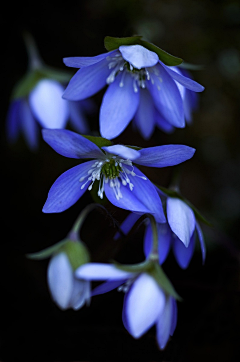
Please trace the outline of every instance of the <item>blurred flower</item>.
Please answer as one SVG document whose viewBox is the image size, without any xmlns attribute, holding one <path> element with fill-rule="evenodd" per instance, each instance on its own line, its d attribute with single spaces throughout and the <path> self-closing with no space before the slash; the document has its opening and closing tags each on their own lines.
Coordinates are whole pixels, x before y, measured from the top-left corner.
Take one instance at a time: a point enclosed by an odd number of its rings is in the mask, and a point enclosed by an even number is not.
<svg viewBox="0 0 240 362">
<path fill-rule="evenodd" d="M 94 263 L 89 263 L 82 266 L 76 270 L 76 277 L 89 281 L 96 280 L 94 281 L 107 280 L 107 281 L 95 289 L 91 295 L 96 295 L 105 293 L 116 288 L 125 292 L 124 302 L 122 316 L 124 326 L 134 338 L 139 338 L 145 333 L 154 325 L 156 325 L 157 331 L 157 339 L 160 349 L 164 349 L 166 345 L 170 335 L 173 335 L 177 321 L 177 305 L 175 299 L 171 296 L 166 294 L 157 282 L 154 277 L 147 273 L 131 273 L 117 269 L 114 265 Z"/>
<path fill-rule="evenodd" d="M 87 302 L 90 300 L 90 282 L 85 280 L 80 280 L 75 277 L 74 271 L 66 253 L 60 252 L 52 257 L 49 263 L 47 275 L 48 284 L 52 297 L 54 301 L 58 306 L 60 308 L 64 310 L 70 308 L 72 308 L 76 310 L 80 308 Z"/>
<path fill-rule="evenodd" d="M 79 100 L 87 98 L 96 93 L 107 84 L 110 84 L 103 98 L 100 113 L 100 132 L 103 137 L 110 139 L 117 137 L 127 126 L 131 120 L 135 115 L 135 121 L 145 138 L 149 138 L 153 130 L 153 125 L 157 123 L 168 131 L 173 127 L 183 128 L 185 125 L 185 116 L 187 119 L 187 108 L 184 91 L 188 89 L 193 92 L 199 92 L 203 91 L 204 87 L 183 74 L 178 68 L 167 66 L 161 61 L 156 53 L 140 45 L 121 45 L 118 49 L 93 57 L 73 57 L 64 59 L 64 63 L 70 67 L 80 68 L 70 81 L 68 86 L 65 91 L 63 97 L 70 100 Z M 156 115 L 161 120 L 155 120 Z"/>
<path fill-rule="evenodd" d="M 133 166 L 133 162 L 140 165 L 152 167 L 162 167 L 173 166 L 189 159 L 193 156 L 195 149 L 182 145 L 169 145 L 146 148 L 138 150 L 121 145 L 104 146 L 100 148 L 88 139 L 71 131 L 65 130 L 44 130 L 43 131 L 43 139 L 57 152 L 66 157 L 81 159 L 93 159 L 72 168 L 61 175 L 52 186 L 49 192 L 47 200 L 43 208 L 43 212 L 49 213 L 56 212 L 61 212 L 67 209 L 77 201 L 87 189 L 91 190 L 96 179 L 99 183 L 98 196 L 102 199 L 104 193 L 110 202 L 117 207 L 132 211 L 144 213 L 152 213 L 158 222 L 165 222 L 165 218 L 160 198 L 159 198 L 155 187 L 139 169 Z"/>
<path fill-rule="evenodd" d="M 28 34 L 25 38 L 29 56 L 29 69 L 25 75 L 16 85 L 13 91 L 12 98 L 7 116 L 7 121 L 6 128 L 8 140 L 13 143 L 17 138 L 20 132 L 23 133 L 28 145 L 31 149 L 36 149 L 38 145 L 38 141 L 39 125 L 44 128 L 65 128 L 66 124 L 69 118 L 71 124 L 74 129 L 83 133 L 88 133 L 89 129 L 84 114 L 85 112 L 89 113 L 90 109 L 91 100 L 76 102 L 65 101 L 62 97 L 64 90 L 64 86 L 71 77 L 68 73 L 46 66 L 40 58 L 37 50 L 32 38 Z"/>
</svg>

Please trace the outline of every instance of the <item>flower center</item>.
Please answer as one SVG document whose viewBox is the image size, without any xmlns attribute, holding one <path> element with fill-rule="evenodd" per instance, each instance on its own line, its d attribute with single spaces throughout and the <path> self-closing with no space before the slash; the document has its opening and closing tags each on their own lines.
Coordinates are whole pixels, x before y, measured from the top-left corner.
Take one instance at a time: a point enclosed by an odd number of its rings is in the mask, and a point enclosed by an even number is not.
<svg viewBox="0 0 240 362">
<path fill-rule="evenodd" d="M 159 68 L 158 70 L 155 66 L 146 68 L 138 69 L 134 68 L 132 64 L 123 59 L 122 54 L 117 54 L 114 56 L 109 56 L 106 58 L 109 63 L 108 64 L 109 69 L 113 69 L 108 77 L 107 76 L 106 83 L 111 84 L 119 73 L 122 72 L 121 80 L 120 81 L 119 86 L 122 87 L 124 86 L 124 79 L 127 73 L 130 73 L 133 78 L 133 88 L 135 93 L 139 92 L 139 88 L 146 88 L 146 82 L 150 80 L 153 85 L 156 81 L 158 90 L 160 90 L 160 84 L 163 80 L 160 76 Z"/>
<path fill-rule="evenodd" d="M 98 195 L 102 200 L 104 191 L 104 185 L 109 182 L 109 185 L 113 190 L 118 201 L 122 197 L 121 186 L 128 186 L 132 192 L 134 186 L 129 177 L 129 175 L 138 177 L 146 180 L 146 177 L 137 175 L 134 171 L 134 168 L 132 164 L 132 161 L 123 159 L 118 156 L 106 155 L 106 159 L 100 159 L 95 162 L 88 171 L 79 181 L 81 182 L 85 181 L 81 186 L 82 190 L 90 180 L 91 182 L 89 186 L 88 185 L 88 190 L 91 190 L 95 181 L 95 180 L 99 181 Z"/>
</svg>

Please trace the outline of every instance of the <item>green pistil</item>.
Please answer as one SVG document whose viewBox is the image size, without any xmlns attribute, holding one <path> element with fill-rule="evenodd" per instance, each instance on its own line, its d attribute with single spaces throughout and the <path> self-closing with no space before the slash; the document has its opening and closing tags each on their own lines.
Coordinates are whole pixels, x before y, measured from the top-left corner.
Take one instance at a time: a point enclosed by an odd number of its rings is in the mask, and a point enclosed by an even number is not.
<svg viewBox="0 0 240 362">
<path fill-rule="evenodd" d="M 116 160 L 112 159 L 111 160 L 103 165 L 101 171 L 104 175 L 106 178 L 113 179 L 119 176 L 119 173 L 122 172 L 122 168 L 118 165 L 120 164 L 115 165 Z"/>
</svg>

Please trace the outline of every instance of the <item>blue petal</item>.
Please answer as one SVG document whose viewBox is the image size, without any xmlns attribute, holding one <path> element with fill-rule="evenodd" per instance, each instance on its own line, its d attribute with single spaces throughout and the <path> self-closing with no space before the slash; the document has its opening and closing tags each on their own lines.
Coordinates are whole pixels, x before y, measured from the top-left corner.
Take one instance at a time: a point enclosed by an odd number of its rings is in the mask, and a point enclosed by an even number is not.
<svg viewBox="0 0 240 362">
<path fill-rule="evenodd" d="M 105 185 L 105 193 L 110 202 L 116 206 L 123 209 L 129 210 L 134 212 L 147 213 L 153 213 L 157 222 L 162 222 L 162 223 L 166 221 L 161 202 L 154 185 L 148 180 L 144 174 L 142 174 L 135 166 L 134 171 L 137 176 L 128 175 L 130 181 L 134 186 L 132 191 L 130 190 L 128 185 L 124 187 L 121 183 L 120 190 L 122 194 L 122 198 L 118 199 L 116 198 L 114 190 L 107 182 Z"/>
<path fill-rule="evenodd" d="M 143 138 L 147 140 L 150 138 L 154 130 L 155 124 L 155 107 L 151 96 L 148 91 L 149 90 L 140 89 L 140 100 L 139 105 L 137 111 L 135 115 L 135 122 Z"/>
<path fill-rule="evenodd" d="M 127 235 L 129 231 L 130 231 L 133 226 L 141 216 L 141 214 L 131 213 L 130 213 L 120 226 L 120 228 L 124 235 Z M 116 240 L 121 236 L 120 232 L 117 232 L 114 237 L 114 240 Z"/>
<path fill-rule="evenodd" d="M 89 158 L 102 157 L 103 155 L 102 151 L 94 143 L 82 136 L 78 134 L 68 130 L 62 130 L 58 129 L 56 130 L 44 129 L 42 131 L 43 139 L 57 152 L 62 155 L 66 157 L 73 158 Z"/>
<path fill-rule="evenodd" d="M 165 261 L 169 252 L 171 244 L 172 233 L 167 223 L 161 224 L 157 223 L 158 239 L 158 243 L 159 263 L 161 264 Z M 148 257 L 152 249 L 153 240 L 152 229 L 150 224 L 149 224 L 146 229 L 144 237 L 144 252 L 146 257 Z"/>
<path fill-rule="evenodd" d="M 104 59 L 108 56 L 110 55 L 114 55 L 114 53 L 118 53 L 119 52 L 115 50 L 113 51 L 101 54 L 96 56 L 90 57 L 69 57 L 63 58 L 63 61 L 66 66 L 75 68 L 79 68 L 92 65 L 93 64 L 97 63 Z"/>
<path fill-rule="evenodd" d="M 187 248 L 178 237 L 174 237 L 173 242 L 173 251 L 176 259 L 179 265 L 182 269 L 186 269 L 188 266 L 192 258 L 194 250 L 195 244 L 195 234 L 193 233 L 189 244 Z"/>
<path fill-rule="evenodd" d="M 196 228 L 200 244 L 202 255 L 202 261 L 203 265 L 205 263 L 206 255 L 206 247 L 204 239 L 204 236 L 200 227 L 200 226 L 196 220 Z"/>
<path fill-rule="evenodd" d="M 94 296 L 106 293 L 115 289 L 122 285 L 122 284 L 126 282 L 126 278 L 125 280 L 113 280 L 105 282 L 98 286 L 92 291 L 91 296 Z"/>
<path fill-rule="evenodd" d="M 110 146 L 102 147 L 102 149 L 111 154 L 116 155 L 128 160 L 134 160 L 140 156 L 140 152 L 132 148 L 121 145 L 112 145 L 114 146 Z"/>
<path fill-rule="evenodd" d="M 173 166 L 183 162 L 191 158 L 195 154 L 195 149 L 184 145 L 165 145 L 163 146 L 158 146 L 154 147 L 144 148 L 140 150 L 141 156 L 133 162 L 141 165 L 152 167 L 164 167 Z"/>
<path fill-rule="evenodd" d="M 170 198 L 170 196 L 167 200 L 167 216 L 169 225 L 172 230 L 183 243 L 187 248 L 189 244 L 191 236 L 192 236 L 195 229 L 195 218 L 194 214 L 192 210 L 186 203 L 181 200 L 177 198 Z"/>
<path fill-rule="evenodd" d="M 172 318 L 170 334 L 172 336 L 175 330 L 177 323 L 177 315 L 178 313 L 176 300 L 172 297 L 171 296 L 172 308 Z"/>
<path fill-rule="evenodd" d="M 25 101 L 21 103 L 20 113 L 21 123 L 21 127 L 24 135 L 29 147 L 32 149 L 36 149 L 38 145 L 38 126 L 32 114 L 29 106 L 27 102 L 28 101 Z"/>
<path fill-rule="evenodd" d="M 35 88 L 31 92 L 29 95 L 29 102 L 32 112 L 43 128 L 49 128 L 53 129 L 58 128 L 64 128 L 66 124 L 67 120 L 69 116 L 69 110 L 67 101 L 62 98 L 62 95 L 64 91 L 64 87 L 59 83 L 53 80 L 49 79 L 44 79 L 39 81 Z"/>
<path fill-rule="evenodd" d="M 159 61 L 160 63 L 172 78 L 188 89 L 195 92 L 202 92 L 204 89 L 204 87 L 198 83 L 189 78 L 184 76 L 170 68 L 160 61 Z"/>
<path fill-rule="evenodd" d="M 109 75 L 111 71 L 108 66 L 108 60 L 104 59 L 96 63 L 89 66 L 84 67 L 77 72 L 70 81 L 62 97 L 71 100 L 81 100 L 89 97 L 96 93 L 103 88 L 106 84 L 106 80 Z"/>
<path fill-rule="evenodd" d="M 173 132 L 175 128 L 161 115 L 159 111 L 155 110 L 155 116 L 154 114 L 156 126 L 160 128 L 164 132 L 169 134 Z"/>
<path fill-rule="evenodd" d="M 164 349 L 168 341 L 170 335 L 172 320 L 173 307 L 170 295 L 166 301 L 165 306 L 163 312 L 159 315 L 158 320 L 156 325 L 157 333 L 157 339 L 160 349 Z"/>
<path fill-rule="evenodd" d="M 134 338 L 138 338 L 142 336 L 145 332 L 157 322 L 159 316 L 163 310 L 165 305 L 165 294 L 159 286 L 153 277 L 143 272 L 134 282 L 132 286 L 125 296 L 124 301 L 124 305 L 126 321 L 129 331 Z"/>
<path fill-rule="evenodd" d="M 20 127 L 20 111 L 22 99 L 16 99 L 11 102 L 7 115 L 6 125 L 6 129 L 7 137 L 10 142 L 14 142 L 16 139 L 19 133 Z"/>
<path fill-rule="evenodd" d="M 147 82 L 147 86 L 153 98 L 155 105 L 165 119 L 171 124 L 176 127 L 183 128 L 185 125 L 183 103 L 182 98 L 180 94 L 179 90 L 175 82 L 160 64 L 154 66 L 152 71 L 149 72 L 151 79 Z"/>
<path fill-rule="evenodd" d="M 92 181 L 88 181 L 83 189 L 80 181 L 81 177 L 88 176 L 87 172 L 96 161 L 89 161 L 74 167 L 65 172 L 61 175 L 57 179 L 52 186 L 49 191 L 47 200 L 42 210 L 45 213 L 56 213 L 63 212 L 77 202 L 78 200 L 87 189 L 87 188 Z"/>
<path fill-rule="evenodd" d="M 129 45 L 125 46 L 123 45 L 119 47 L 119 51 L 121 52 L 123 58 L 128 62 L 134 66 L 132 67 L 139 69 L 147 67 L 151 67 L 157 64 L 159 60 L 158 55 L 155 53 L 151 51 L 140 45 Z"/>
<path fill-rule="evenodd" d="M 82 102 L 72 101 L 68 101 L 70 117 L 70 123 L 75 130 L 80 133 L 85 134 L 89 134 L 90 129 L 89 128 L 87 120 L 82 110 L 81 103 Z"/>
<path fill-rule="evenodd" d="M 127 126 L 133 117 L 136 112 L 139 102 L 139 92 L 134 92 L 133 83 L 133 79 L 131 75 L 126 71 L 119 73 L 115 79 L 113 83 L 111 83 L 106 92 L 103 99 L 100 111 L 100 132 L 103 138 L 111 139 L 117 137 Z M 122 80 L 123 82 L 123 86 L 120 85 Z M 124 80 L 122 79 L 124 76 Z"/>
<path fill-rule="evenodd" d="M 97 280 L 95 281 L 101 280 L 116 281 L 116 280 L 120 281 L 124 281 L 122 283 L 127 279 L 133 277 L 135 274 L 123 271 L 117 268 L 113 265 L 112 264 L 98 263 L 92 263 L 94 262 L 90 263 L 84 264 L 77 269 L 75 273 L 76 277 L 81 279 L 90 280 Z"/>
</svg>

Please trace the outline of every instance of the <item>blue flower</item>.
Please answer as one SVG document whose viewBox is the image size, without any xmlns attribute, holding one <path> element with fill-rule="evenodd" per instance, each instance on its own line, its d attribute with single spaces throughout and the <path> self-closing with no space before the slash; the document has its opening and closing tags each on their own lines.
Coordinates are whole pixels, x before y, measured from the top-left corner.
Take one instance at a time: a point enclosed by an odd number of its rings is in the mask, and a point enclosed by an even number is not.
<svg viewBox="0 0 240 362">
<path fill-rule="evenodd" d="M 167 223 L 157 223 L 158 237 L 158 243 L 159 263 L 162 264 L 166 259 L 171 247 L 172 247 L 174 255 L 180 267 L 186 269 L 190 262 L 193 255 L 196 239 L 198 238 L 201 248 L 203 264 L 205 261 L 206 253 L 206 249 L 203 234 L 199 224 L 198 223 L 192 210 L 185 202 L 177 198 L 168 197 L 166 201 Z M 151 226 L 149 222 L 146 227 L 144 238 L 144 252 L 146 257 L 148 257 L 152 249 L 152 241 L 153 239 Z M 131 212 L 121 225 L 121 229 L 124 234 L 128 233 L 141 215 L 139 215 Z M 119 233 L 116 233 L 115 238 L 119 238 Z"/>
<path fill-rule="evenodd" d="M 163 167 L 176 165 L 189 159 L 193 156 L 195 149 L 182 145 L 169 145 L 153 147 L 138 150 L 120 145 L 104 146 L 100 148 L 95 144 L 86 138 L 73 132 L 66 130 L 49 130 L 43 130 L 43 139 L 57 152 L 66 157 L 81 159 L 93 159 L 85 162 L 70 169 L 61 175 L 52 186 L 49 192 L 47 200 L 43 208 L 43 212 L 48 213 L 61 212 L 67 209 L 77 201 L 87 189 L 91 190 L 95 181 L 99 182 L 98 196 L 102 199 L 104 193 L 110 202 L 117 207 L 132 211 L 143 213 L 152 213 L 158 222 L 165 222 L 165 218 L 160 198 L 159 198 L 155 187 L 148 179 L 133 163 L 140 165 L 152 167 Z"/>
<path fill-rule="evenodd" d="M 7 117 L 7 123 L 6 128 L 7 132 L 7 136 L 10 142 L 14 142 L 17 138 L 20 132 L 22 132 L 28 145 L 32 149 L 37 148 L 38 144 L 39 125 L 44 128 L 65 128 L 68 118 L 71 125 L 77 132 L 88 133 L 89 129 L 84 113 L 89 113 L 91 110 L 92 100 L 86 100 L 78 102 L 73 102 L 62 99 L 62 95 L 64 91 L 63 85 L 52 79 L 41 79 L 27 96 L 16 98 L 11 102 Z"/>
<path fill-rule="evenodd" d="M 183 88 L 195 92 L 199 92 L 203 91 L 204 87 L 184 75 L 174 67 L 169 67 L 160 61 L 157 54 L 140 45 L 121 45 L 118 49 L 93 57 L 72 57 L 63 59 L 66 65 L 71 67 L 80 68 L 70 81 L 68 86 L 65 91 L 63 97 L 72 100 L 79 100 L 87 98 L 96 93 L 108 83 L 109 86 L 103 98 L 100 113 L 100 132 L 103 137 L 110 139 L 117 137 L 127 126 L 133 117 L 142 118 L 137 124 L 141 125 L 142 131 L 148 138 L 151 133 L 153 126 L 153 104 L 164 120 L 163 123 L 169 123 L 171 126 L 183 128 L 185 125 L 185 108 L 179 85 Z M 141 107 L 141 111 L 137 112 L 139 107 Z"/>
<path fill-rule="evenodd" d="M 49 264 L 47 273 L 47 277 L 49 289 L 52 297 L 54 301 L 58 306 L 60 308 L 64 310 L 70 308 L 72 308 L 76 310 L 81 308 L 82 306 L 90 300 L 91 290 L 90 282 L 85 280 L 80 280 L 75 277 L 74 271 L 68 258 L 66 253 L 60 252 L 52 257 Z"/>
<path fill-rule="evenodd" d="M 76 270 L 76 277 L 89 281 L 93 280 L 97 281 L 106 280 L 106 282 L 94 289 L 91 296 L 102 294 L 110 291 L 116 288 L 125 292 L 124 302 L 122 316 L 123 324 L 130 334 L 135 338 L 140 338 L 149 329 L 156 324 L 157 334 L 157 341 L 160 349 L 164 349 L 166 345 L 170 335 L 173 335 L 177 321 L 177 305 L 175 299 L 171 296 L 166 294 L 152 276 L 147 273 L 131 273 L 120 270 L 112 265 L 95 263 L 89 263 L 82 266 Z"/>
</svg>

